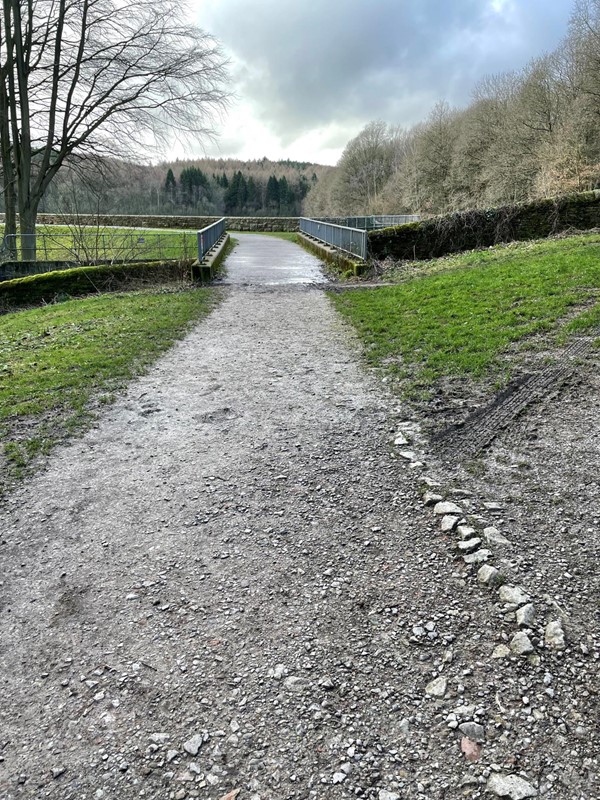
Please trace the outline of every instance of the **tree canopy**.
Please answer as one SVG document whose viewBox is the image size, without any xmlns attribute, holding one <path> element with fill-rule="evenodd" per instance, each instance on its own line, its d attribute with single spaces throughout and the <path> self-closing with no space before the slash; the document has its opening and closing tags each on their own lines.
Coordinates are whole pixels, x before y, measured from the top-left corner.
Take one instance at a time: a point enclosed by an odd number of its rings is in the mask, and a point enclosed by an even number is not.
<svg viewBox="0 0 600 800">
<path fill-rule="evenodd" d="M 211 137 L 213 115 L 226 104 L 226 61 L 216 40 L 184 19 L 181 3 L 171 0 L 128 0 L 3 0 L 3 17 L 0 38 L 0 137 L 4 194 L 6 211 L 6 233 L 15 232 L 15 210 L 19 213 L 21 233 L 33 233 L 40 200 L 57 173 L 68 160 L 73 168 L 83 156 L 88 159 L 111 156 L 137 156 L 175 136 Z"/>
</svg>

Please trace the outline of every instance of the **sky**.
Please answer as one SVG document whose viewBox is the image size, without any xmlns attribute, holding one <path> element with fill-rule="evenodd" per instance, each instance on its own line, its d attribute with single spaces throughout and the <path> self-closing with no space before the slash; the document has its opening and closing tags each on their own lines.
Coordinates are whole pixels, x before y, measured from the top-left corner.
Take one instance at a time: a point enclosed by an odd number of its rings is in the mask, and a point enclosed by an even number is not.
<svg viewBox="0 0 600 800">
<path fill-rule="evenodd" d="M 232 89 L 235 95 L 230 108 L 218 126 L 219 138 L 215 144 L 206 144 L 193 154 L 216 157 L 290 159 L 335 165 L 345 146 L 369 121 L 380 120 L 407 128 L 426 118 L 434 104 L 442 99 L 457 107 L 466 105 L 477 82 L 486 75 L 521 68 L 531 59 L 556 48 L 566 32 L 574 0 L 193 0 L 193 17 L 199 26 L 219 39 L 231 63 Z"/>
</svg>

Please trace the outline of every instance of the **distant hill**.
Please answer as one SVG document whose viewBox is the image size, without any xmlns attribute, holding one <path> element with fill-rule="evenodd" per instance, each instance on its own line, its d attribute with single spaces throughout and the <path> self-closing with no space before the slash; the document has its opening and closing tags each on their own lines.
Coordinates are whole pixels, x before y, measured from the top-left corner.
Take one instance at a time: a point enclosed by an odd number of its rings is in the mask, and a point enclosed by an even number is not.
<svg viewBox="0 0 600 800">
<path fill-rule="evenodd" d="M 70 165 L 59 174 L 44 197 L 40 211 L 59 213 L 187 214 L 194 215 L 243 215 L 296 216 L 302 214 L 305 199 L 322 178 L 334 168 L 328 166 L 286 159 L 274 161 L 265 158 L 254 160 L 196 158 L 161 162 L 155 165 L 143 165 L 117 160 L 88 161 Z"/>
</svg>

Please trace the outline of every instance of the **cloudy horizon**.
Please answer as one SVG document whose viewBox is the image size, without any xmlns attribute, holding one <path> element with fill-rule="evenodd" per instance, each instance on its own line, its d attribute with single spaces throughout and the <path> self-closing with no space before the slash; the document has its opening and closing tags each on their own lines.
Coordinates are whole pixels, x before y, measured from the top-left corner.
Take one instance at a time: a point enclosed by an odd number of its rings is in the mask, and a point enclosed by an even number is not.
<svg viewBox="0 0 600 800">
<path fill-rule="evenodd" d="M 556 48 L 565 34 L 573 5 L 572 0 L 557 0 L 549 5 L 543 0 L 454 0 L 451 4 L 437 0 L 330 0 L 325 7 L 316 0 L 305 0 L 301 5 L 284 0 L 194 0 L 193 12 L 196 23 L 219 39 L 231 61 L 232 88 L 236 96 L 218 129 L 219 139 L 191 152 L 186 147 L 185 156 L 255 159 L 265 156 L 274 160 L 285 158 L 335 165 L 346 143 L 370 121 L 377 119 L 407 128 L 425 119 L 436 102 L 444 100 L 457 107 L 468 104 L 474 86 L 486 75 L 521 68 L 532 59 Z"/>
</svg>

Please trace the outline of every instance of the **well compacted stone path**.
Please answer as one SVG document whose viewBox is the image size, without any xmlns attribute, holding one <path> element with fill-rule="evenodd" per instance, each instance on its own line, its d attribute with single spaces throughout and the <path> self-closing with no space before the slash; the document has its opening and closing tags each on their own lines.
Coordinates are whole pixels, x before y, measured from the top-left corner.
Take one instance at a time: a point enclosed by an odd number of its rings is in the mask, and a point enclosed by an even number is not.
<svg viewBox="0 0 600 800">
<path fill-rule="evenodd" d="M 221 305 L 128 390 L 89 434 L 56 452 L 46 471 L 14 492 L 1 508 L 0 797 L 73 800 L 148 798 L 233 798 L 258 800 L 361 797 L 385 800 L 502 796 L 589 799 L 599 797 L 597 699 L 583 654 L 576 648 L 494 660 L 491 652 L 514 634 L 514 622 L 469 572 L 420 495 L 425 467 L 411 467 L 393 444 L 405 411 L 358 363 L 355 343 L 320 289 L 296 281 L 291 286 L 255 272 L 252 285 L 242 286 L 239 261 L 230 265 L 230 286 Z M 307 284 L 319 277 L 308 261 Z"/>
</svg>

